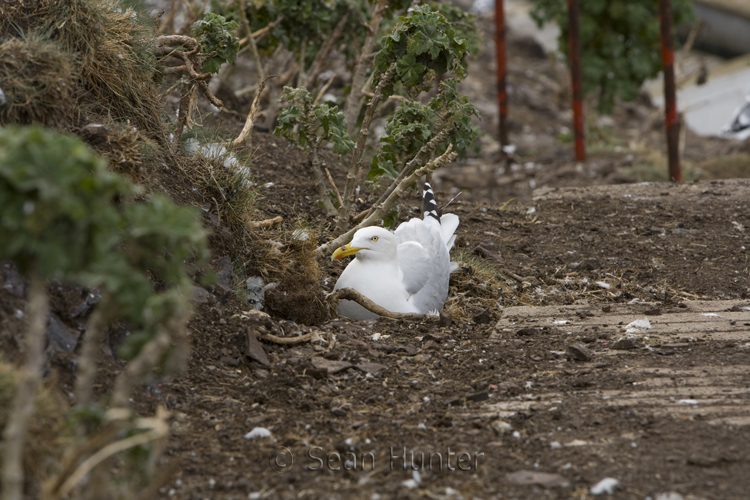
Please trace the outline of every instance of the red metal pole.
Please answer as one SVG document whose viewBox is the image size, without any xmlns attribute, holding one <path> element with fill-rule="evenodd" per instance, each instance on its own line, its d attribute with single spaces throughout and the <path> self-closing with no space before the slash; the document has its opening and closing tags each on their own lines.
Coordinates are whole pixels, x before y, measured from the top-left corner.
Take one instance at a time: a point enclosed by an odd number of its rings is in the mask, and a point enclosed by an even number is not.
<svg viewBox="0 0 750 500">
<path fill-rule="evenodd" d="M 582 79 L 581 47 L 579 21 L 579 11 L 578 0 L 567 0 L 568 7 L 569 37 L 569 56 L 571 72 L 574 122 L 575 152 L 575 157 L 576 161 L 581 162 L 585 161 L 586 155 L 585 148 L 583 102 Z"/>
<path fill-rule="evenodd" d="M 508 145 L 507 114 L 508 111 L 506 86 L 507 64 L 505 32 L 504 0 L 495 0 L 495 20 L 496 24 L 495 35 L 496 47 L 498 96 L 499 114 L 499 140 L 502 147 Z"/>
<path fill-rule="evenodd" d="M 679 124 L 676 98 L 674 68 L 674 57 L 672 23 L 672 8 L 670 0 L 659 0 L 662 57 L 664 77 L 665 114 L 665 122 L 669 167 L 669 174 L 672 181 L 679 182 L 682 178 L 680 165 L 679 150 Z"/>
</svg>

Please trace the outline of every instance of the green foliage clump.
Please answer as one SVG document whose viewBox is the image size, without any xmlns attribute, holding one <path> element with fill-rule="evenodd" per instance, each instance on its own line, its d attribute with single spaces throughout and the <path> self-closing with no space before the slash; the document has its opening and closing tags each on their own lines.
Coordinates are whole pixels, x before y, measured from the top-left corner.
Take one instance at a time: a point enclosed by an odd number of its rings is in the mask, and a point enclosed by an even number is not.
<svg viewBox="0 0 750 500">
<path fill-rule="evenodd" d="M 268 35 L 258 43 L 259 50 L 268 54 L 280 45 L 293 52 L 300 52 L 305 47 L 305 65 L 310 63 L 340 20 L 348 13 L 349 17 L 343 32 L 343 41 L 348 46 L 352 46 L 350 42 L 356 39 L 359 46 L 366 33 L 366 28 L 363 23 L 367 10 L 367 0 L 249 0 L 245 3 L 245 14 L 251 31 L 257 31 L 280 19 Z M 212 10 L 223 14 L 228 19 L 240 21 L 241 17 L 239 0 L 212 0 Z"/>
<path fill-rule="evenodd" d="M 216 53 L 211 57 L 205 60 L 203 64 L 203 71 L 210 73 L 217 73 L 224 62 L 233 63 L 236 59 L 239 48 L 239 42 L 235 36 L 238 25 L 235 21 L 227 21 L 223 16 L 213 13 L 205 13 L 203 18 L 195 22 L 192 27 L 192 34 L 200 44 L 203 53 Z"/>
<path fill-rule="evenodd" d="M 108 297 L 109 317 L 125 319 L 133 332 L 124 346 L 126 359 L 132 358 L 168 318 L 183 312 L 192 281 L 189 276 L 207 261 L 208 254 L 205 230 L 200 226 L 196 209 L 176 206 L 165 195 L 153 195 L 140 202 L 133 202 L 132 197 L 140 191 L 123 177 L 107 170 L 106 163 L 78 139 L 35 126 L 0 128 L 0 242 L 0 260 L 16 261 L 23 271 L 74 282 L 84 286 L 100 288 Z"/>
<path fill-rule="evenodd" d="M 430 78 L 450 71 L 459 79 L 465 78 L 465 58 L 468 47 L 467 41 L 457 36 L 455 30 L 443 15 L 427 6 L 419 6 L 410 11 L 408 16 L 399 17 L 399 22 L 391 33 L 383 37 L 381 41 L 382 48 L 375 57 L 373 81 L 377 83 L 395 61 L 397 79 L 404 87 L 414 89 L 418 91 L 423 89 L 425 85 L 430 83 Z M 383 92 L 386 97 L 394 94 L 394 84 L 385 85 Z"/>
<path fill-rule="evenodd" d="M 598 90 L 598 108 L 600 112 L 611 112 L 616 96 L 626 101 L 635 99 L 643 82 L 647 79 L 655 77 L 662 68 L 660 46 L 659 3 L 652 0 L 590 0 L 580 3 L 580 29 L 582 53 L 583 87 L 585 94 L 591 94 Z M 568 55 L 568 13 L 566 0 L 536 0 L 531 14 L 539 26 L 548 21 L 554 21 L 561 27 L 559 45 L 564 54 Z M 691 3 L 687 0 L 672 0 L 674 26 L 690 22 L 694 19 Z"/>
<path fill-rule="evenodd" d="M 453 28 L 457 37 L 466 40 L 467 44 L 467 52 L 475 56 L 478 55 L 481 48 L 481 37 L 479 31 L 476 26 L 477 19 L 475 14 L 466 11 L 447 2 L 427 2 L 429 6 L 443 15 Z"/>
<path fill-rule="evenodd" d="M 440 92 L 425 105 L 415 100 L 404 100 L 396 110 L 386 126 L 385 133 L 380 139 L 381 146 L 372 160 L 368 176 L 372 181 L 384 175 L 389 178 L 394 179 L 398 176 L 400 167 L 417 154 L 422 146 L 432 138 L 436 129 L 448 128 L 449 132 L 437 147 L 436 152 L 441 155 L 448 144 L 453 144 L 455 151 L 464 154 L 473 144 L 477 132 L 471 121 L 472 116 L 479 116 L 477 111 L 465 96 L 459 96 L 454 81 L 446 80 L 440 84 Z"/>
<path fill-rule="evenodd" d="M 318 149 L 324 140 L 332 143 L 334 153 L 345 155 L 353 150 L 354 144 L 347 131 L 347 125 L 343 112 L 339 111 L 337 106 L 328 103 L 314 104 L 311 94 L 304 88 L 295 88 L 285 87 L 282 95 L 281 100 L 291 104 L 282 111 L 278 119 L 279 124 L 275 131 L 277 136 L 282 136 L 307 148 Z M 308 146 L 308 141 L 313 141 L 312 145 Z"/>
<path fill-rule="evenodd" d="M 106 162 L 75 138 L 56 134 L 38 127 L 0 129 L 0 242 L 0 260 L 15 260 L 25 272 L 30 268 L 46 277 L 62 277 L 78 272 L 110 251 L 117 242 L 117 237 L 112 234 L 120 228 L 120 217 L 113 203 L 119 197 L 131 194 L 133 189 L 125 180 L 106 170 Z"/>
</svg>

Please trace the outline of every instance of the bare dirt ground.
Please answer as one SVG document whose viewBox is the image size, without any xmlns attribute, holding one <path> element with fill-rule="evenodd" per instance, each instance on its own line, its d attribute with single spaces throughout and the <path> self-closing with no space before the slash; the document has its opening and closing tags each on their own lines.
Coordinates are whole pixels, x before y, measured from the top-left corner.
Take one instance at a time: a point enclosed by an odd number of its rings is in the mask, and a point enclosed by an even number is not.
<svg viewBox="0 0 750 500">
<path fill-rule="evenodd" d="M 750 355 L 745 341 L 750 330 L 750 284 L 747 261 L 748 181 L 718 181 L 677 186 L 665 184 L 549 191 L 534 201 L 535 212 L 459 203 L 454 211 L 462 217 L 458 244 L 487 256 L 500 275 L 513 274 L 522 281 L 491 292 L 505 308 L 496 307 L 470 321 L 412 323 L 388 321 L 361 323 L 338 320 L 308 329 L 329 340 L 293 348 L 265 344 L 270 363 L 267 367 L 245 357 L 246 333 L 258 327 L 242 313 L 250 308 L 238 303 L 202 305 L 192 325 L 194 354 L 187 374 L 139 397 L 144 411 L 163 401 L 175 412 L 175 433 L 169 452 L 183 464 L 177 478 L 163 493 L 178 498 L 512 498 L 589 498 L 589 488 L 605 477 L 617 478 L 623 487 L 612 498 L 644 498 L 675 491 L 686 498 L 737 499 L 746 497 L 748 398 L 746 368 Z M 632 343 L 618 344 L 628 322 L 649 317 L 654 325 L 691 310 L 698 319 L 720 315 L 731 336 L 712 336 L 713 324 L 697 323 L 692 331 L 639 332 Z M 417 456 L 418 480 L 403 468 L 403 451 Z M 271 438 L 245 439 L 256 426 L 271 430 Z M 591 352 L 583 362 L 567 352 L 582 344 Z M 454 293 L 480 294 L 463 281 L 454 284 Z M 421 454 L 434 457 L 433 471 L 421 467 Z M 330 284 L 340 270 L 330 269 Z M 550 306 L 517 308 L 521 304 Z"/>
<path fill-rule="evenodd" d="M 493 68 L 488 47 L 473 64 L 466 90 L 482 113 L 485 132 L 480 154 L 436 176 L 438 201 L 446 201 L 459 189 L 466 190 L 450 208 L 461 217 L 454 257 L 464 264 L 452 277 L 448 316 L 419 323 L 402 321 L 352 322 L 340 318 L 310 327 L 275 316 L 273 323 L 289 336 L 316 332 L 318 340 L 292 346 L 262 343 L 267 359 L 247 347 L 247 337 L 262 332 L 241 295 L 202 295 L 190 326 L 193 353 L 186 373 L 176 378 L 158 378 L 138 392 L 134 405 L 145 415 L 164 404 L 175 416 L 167 454 L 178 470 L 159 495 L 164 499 L 343 498 L 594 498 L 589 489 L 606 477 L 619 482 L 609 499 L 746 499 L 750 490 L 750 415 L 747 367 L 750 363 L 749 180 L 709 180 L 681 183 L 638 183 L 640 166 L 660 161 L 662 124 L 657 111 L 643 103 L 622 105 L 591 141 L 590 160 L 579 166 L 571 161 L 570 144 L 558 140 L 568 123 L 566 73 L 528 40 L 516 37 L 511 44 L 511 125 L 517 148 L 511 163 L 499 160 L 495 141 Z M 259 190 L 259 218 L 282 215 L 290 225 L 299 218 L 319 230 L 319 243 L 331 238 L 332 221 L 318 207 L 305 153 L 282 140 L 256 131 L 252 170 Z M 256 257 L 232 252 L 228 229 L 180 172 L 165 169 L 154 176 L 154 185 L 184 202 L 206 207 L 206 226 L 214 229 L 213 260 L 219 270 L 222 257 L 231 257 L 234 270 Z M 0 343 L 13 361 L 22 327 L 22 284 L 7 265 L 0 274 Z M 687 135 L 683 158 L 696 167 L 734 147 L 726 142 Z M 86 291 L 57 288 L 52 308 L 73 333 L 84 324 L 74 313 Z M 70 389 L 75 372 L 71 354 L 61 350 L 50 357 L 64 393 Z M 100 361 L 100 391 L 122 367 L 113 357 L 118 337 L 114 331 Z M 329 292 L 345 263 L 322 262 L 322 288 Z M 401 220 L 416 215 L 417 194 L 402 204 Z M 331 157 L 326 159 L 335 179 L 342 181 L 346 170 Z M 628 331 L 628 323 L 648 318 L 652 328 Z M 273 230 L 258 230 L 258 238 L 274 239 L 279 235 Z M 268 429 L 270 436 L 252 437 L 254 428 Z M 242 122 L 225 121 L 222 127 L 240 129 Z M 480 23 L 490 33 L 486 16 Z"/>
</svg>

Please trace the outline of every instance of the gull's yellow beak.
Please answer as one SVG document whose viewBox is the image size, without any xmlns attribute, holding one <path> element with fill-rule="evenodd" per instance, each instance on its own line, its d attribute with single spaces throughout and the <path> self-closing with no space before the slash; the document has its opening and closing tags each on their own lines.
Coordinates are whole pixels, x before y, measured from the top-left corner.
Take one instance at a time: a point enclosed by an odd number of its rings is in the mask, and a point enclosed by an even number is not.
<svg viewBox="0 0 750 500">
<path fill-rule="evenodd" d="M 347 245 L 337 248 L 332 255 L 331 260 L 337 260 L 342 258 L 348 256 L 352 255 L 361 250 L 363 248 L 355 247 L 351 247 L 351 244 L 347 244 Z"/>
</svg>

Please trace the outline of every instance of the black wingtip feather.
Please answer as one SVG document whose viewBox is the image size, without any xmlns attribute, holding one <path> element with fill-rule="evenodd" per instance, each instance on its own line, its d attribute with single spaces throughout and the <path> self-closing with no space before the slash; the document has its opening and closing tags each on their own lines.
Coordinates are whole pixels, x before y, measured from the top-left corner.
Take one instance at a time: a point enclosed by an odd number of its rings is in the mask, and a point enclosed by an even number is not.
<svg viewBox="0 0 750 500">
<path fill-rule="evenodd" d="M 429 183 L 425 182 L 424 186 L 422 207 L 423 219 L 430 216 L 440 221 L 440 211 L 437 207 L 436 202 L 434 197 L 434 193 Z"/>
</svg>

